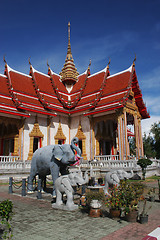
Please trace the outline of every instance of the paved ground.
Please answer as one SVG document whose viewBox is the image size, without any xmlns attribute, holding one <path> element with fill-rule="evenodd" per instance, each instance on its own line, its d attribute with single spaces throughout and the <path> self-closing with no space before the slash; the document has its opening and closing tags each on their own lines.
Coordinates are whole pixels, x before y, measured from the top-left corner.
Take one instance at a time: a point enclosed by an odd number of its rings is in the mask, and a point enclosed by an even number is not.
<svg viewBox="0 0 160 240">
<path fill-rule="evenodd" d="M 13 232 L 13 239 L 18 240 L 48 240 L 52 239 L 57 240 L 71 240 L 75 239 L 80 240 L 109 240 L 113 239 L 120 240 L 126 239 L 131 240 L 141 240 L 145 236 L 152 231 L 158 226 L 160 225 L 160 203 L 157 198 L 157 201 L 149 204 L 153 204 L 149 215 L 149 221 L 147 224 L 133 223 L 129 223 L 123 220 L 120 222 L 116 220 L 113 220 L 107 217 L 95 218 L 89 217 L 87 213 L 79 210 L 74 212 L 69 212 L 58 210 L 54 210 L 51 206 L 51 202 L 52 200 L 51 195 L 43 195 L 44 200 L 37 200 L 35 194 L 33 197 L 29 196 L 22 197 L 17 189 L 14 194 L 8 194 L 8 186 L 0 186 L 0 201 L 7 199 L 11 199 L 14 205 L 14 215 L 12 220 Z"/>
</svg>

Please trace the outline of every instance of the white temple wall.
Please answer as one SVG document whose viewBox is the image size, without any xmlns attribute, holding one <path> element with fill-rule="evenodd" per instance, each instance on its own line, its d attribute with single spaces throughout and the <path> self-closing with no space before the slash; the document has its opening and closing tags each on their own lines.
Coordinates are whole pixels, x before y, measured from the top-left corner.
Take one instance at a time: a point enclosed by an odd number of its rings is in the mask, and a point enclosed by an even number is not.
<svg viewBox="0 0 160 240">
<path fill-rule="evenodd" d="M 35 121 L 35 117 L 30 116 L 32 117 L 28 118 L 26 118 L 24 126 L 24 139 L 23 154 L 23 160 L 27 160 L 29 151 L 30 141 L 29 133 L 32 131 Z"/>
<path fill-rule="evenodd" d="M 87 159 L 90 159 L 90 147 L 91 149 L 90 144 L 90 122 L 88 118 L 89 117 L 85 117 L 81 115 L 81 116 L 72 117 L 71 122 L 71 131 L 70 129 L 71 135 L 71 139 L 76 136 L 79 124 L 81 121 L 82 130 L 86 137 L 86 149 Z"/>
<path fill-rule="evenodd" d="M 91 158 L 90 155 L 90 151 L 91 147 L 90 142 L 90 122 L 88 117 L 82 116 L 81 119 L 81 124 L 84 135 L 85 133 L 86 139 L 86 149 L 87 159 L 89 160 Z"/>
<path fill-rule="evenodd" d="M 54 145 L 55 143 L 54 135 L 55 136 L 56 135 L 58 127 L 59 122 L 59 118 L 60 117 L 56 116 L 51 119 L 50 134 L 50 145 Z"/>
</svg>

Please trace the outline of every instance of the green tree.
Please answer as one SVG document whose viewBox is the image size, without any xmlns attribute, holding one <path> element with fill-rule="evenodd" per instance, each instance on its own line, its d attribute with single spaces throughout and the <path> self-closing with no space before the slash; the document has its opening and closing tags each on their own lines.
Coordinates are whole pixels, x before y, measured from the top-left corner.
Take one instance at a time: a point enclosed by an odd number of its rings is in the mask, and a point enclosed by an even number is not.
<svg viewBox="0 0 160 240">
<path fill-rule="evenodd" d="M 146 170 L 147 166 L 151 165 L 152 163 L 152 161 L 151 160 L 146 158 L 147 159 L 144 158 L 142 158 L 138 160 L 137 163 L 140 167 L 141 167 L 142 171 L 143 180 L 145 180 Z"/>
<path fill-rule="evenodd" d="M 153 157 L 157 156 L 156 155 L 156 153 L 154 149 L 154 139 L 151 135 L 151 133 L 149 133 L 148 137 L 145 132 L 144 134 L 143 141 L 144 153 L 148 158 Z"/>
<path fill-rule="evenodd" d="M 156 158 L 159 159 L 160 159 L 160 120 L 158 123 L 154 123 L 151 128 L 151 133 L 153 134 L 154 142 L 153 140 L 153 145 L 155 153 Z"/>
</svg>

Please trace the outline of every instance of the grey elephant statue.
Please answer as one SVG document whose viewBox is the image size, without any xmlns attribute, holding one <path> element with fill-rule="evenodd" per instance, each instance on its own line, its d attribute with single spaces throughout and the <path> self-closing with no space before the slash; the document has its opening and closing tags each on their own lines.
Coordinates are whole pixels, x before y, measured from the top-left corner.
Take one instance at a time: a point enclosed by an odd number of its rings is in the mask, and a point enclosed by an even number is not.
<svg viewBox="0 0 160 240">
<path fill-rule="evenodd" d="M 72 187 L 79 185 L 87 184 L 89 180 L 88 176 L 88 172 L 86 171 L 83 179 L 82 174 L 81 172 L 71 172 L 70 174 L 61 176 L 57 178 L 55 182 L 56 194 L 56 203 L 53 203 L 52 206 L 53 208 L 66 210 L 70 210 L 70 211 L 74 210 L 78 208 L 78 205 L 75 205 L 73 201 L 73 195 L 74 191 Z M 63 205 L 63 201 L 62 200 L 63 194 L 66 194 L 67 198 L 67 200 L 66 205 Z"/>
<path fill-rule="evenodd" d="M 53 185 L 53 197 L 57 196 L 56 195 L 55 188 L 55 182 L 58 177 L 60 172 L 62 176 L 69 173 L 67 169 L 69 165 L 75 164 L 76 162 L 80 160 L 81 156 L 81 152 L 80 148 L 75 145 L 78 143 L 79 139 L 76 137 L 72 139 L 71 144 L 55 145 L 51 145 L 40 148 L 35 151 L 32 158 L 30 174 L 28 182 L 28 193 L 32 193 L 33 191 L 33 180 L 37 174 L 42 181 L 44 181 L 46 177 L 46 176 L 51 174 L 52 175 Z"/>
<path fill-rule="evenodd" d="M 132 178 L 133 176 L 133 172 L 131 169 L 131 173 L 129 173 L 123 170 L 115 170 L 113 171 L 107 172 L 105 178 L 105 182 L 104 193 L 109 195 L 108 189 L 110 185 L 111 186 L 115 185 L 119 186 L 120 180 Z"/>
</svg>

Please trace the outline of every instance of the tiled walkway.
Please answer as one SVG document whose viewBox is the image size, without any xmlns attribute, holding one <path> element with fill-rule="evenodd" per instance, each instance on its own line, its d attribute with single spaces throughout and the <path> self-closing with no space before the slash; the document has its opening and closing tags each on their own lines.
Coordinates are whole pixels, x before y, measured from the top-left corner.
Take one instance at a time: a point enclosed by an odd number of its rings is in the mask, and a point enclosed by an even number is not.
<svg viewBox="0 0 160 240">
<path fill-rule="evenodd" d="M 52 239 L 57 240 L 70 240 L 74 239 L 81 240 L 98 240 L 102 239 L 105 240 L 109 240 L 113 239 L 120 240 L 126 239 L 131 240 L 140 240 L 150 232 L 160 225 L 160 202 L 156 201 L 152 205 L 149 216 L 149 223 L 145 224 L 133 223 L 129 223 L 125 221 L 118 222 L 120 221 L 113 220 L 107 217 L 95 218 L 90 218 L 86 213 L 82 213 L 80 210 L 73 212 L 69 212 L 58 210 L 54 210 L 51 206 L 51 202 L 52 200 L 51 195 L 43 196 L 44 200 L 38 200 L 34 197 L 27 196 L 23 197 L 17 194 L 8 194 L 8 188 L 5 186 L 0 186 L 0 201 L 7 199 L 11 199 L 14 205 L 14 215 L 12 220 L 13 234 L 13 239 L 18 240 L 48 240 Z"/>
</svg>

